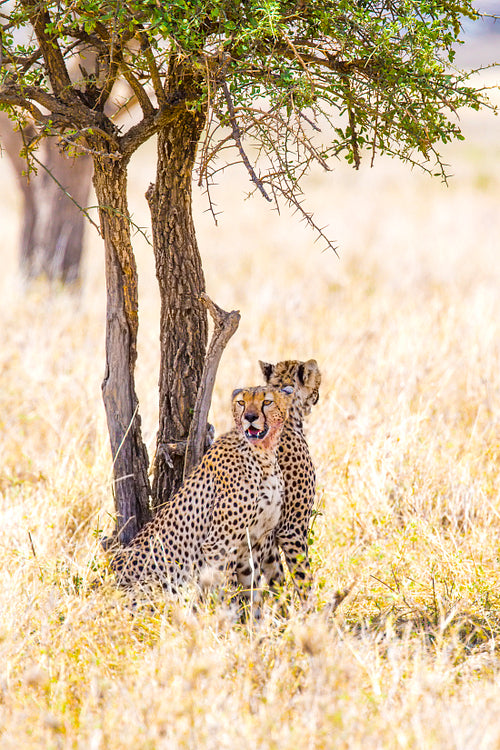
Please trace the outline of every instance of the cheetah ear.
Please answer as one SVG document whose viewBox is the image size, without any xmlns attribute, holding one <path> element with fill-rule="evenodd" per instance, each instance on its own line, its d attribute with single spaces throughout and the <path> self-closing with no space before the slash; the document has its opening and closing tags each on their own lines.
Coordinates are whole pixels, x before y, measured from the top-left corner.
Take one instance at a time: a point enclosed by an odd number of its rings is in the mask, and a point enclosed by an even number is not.
<svg viewBox="0 0 500 750">
<path fill-rule="evenodd" d="M 299 381 L 304 385 L 314 386 L 317 382 L 319 386 L 320 378 L 319 368 L 316 360 L 312 359 L 300 364 L 297 371 Z"/>
<path fill-rule="evenodd" d="M 259 364 L 262 372 L 265 378 L 266 382 L 269 382 L 271 376 L 273 371 L 274 367 L 272 364 L 264 362 L 259 360 Z"/>
<path fill-rule="evenodd" d="M 231 400 L 234 401 L 235 397 L 239 394 L 243 392 L 243 389 L 241 388 L 237 389 L 235 389 L 232 394 Z"/>
</svg>

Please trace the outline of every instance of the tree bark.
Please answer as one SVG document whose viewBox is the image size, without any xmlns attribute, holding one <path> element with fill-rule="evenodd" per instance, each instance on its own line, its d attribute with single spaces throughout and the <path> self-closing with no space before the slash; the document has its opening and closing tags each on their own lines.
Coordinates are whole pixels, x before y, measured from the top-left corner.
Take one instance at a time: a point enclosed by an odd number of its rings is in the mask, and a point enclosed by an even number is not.
<svg viewBox="0 0 500 750">
<path fill-rule="evenodd" d="M 240 319 L 239 311 L 226 312 L 216 305 L 204 292 L 201 296 L 202 301 L 209 311 L 214 322 L 214 329 L 204 365 L 202 376 L 194 409 L 187 444 L 184 467 L 184 478 L 186 478 L 200 461 L 206 449 L 207 420 L 218 366 L 223 352 L 229 340 L 237 329 Z"/>
<path fill-rule="evenodd" d="M 94 156 L 94 185 L 99 206 L 101 230 L 104 239 L 107 298 L 106 331 L 106 368 L 102 389 L 113 459 L 115 504 L 117 513 L 116 536 L 120 544 L 128 544 L 140 529 L 151 517 L 149 502 L 148 456 L 141 435 L 141 422 L 138 410 L 138 400 L 135 390 L 134 371 L 137 355 L 138 307 L 137 272 L 131 241 L 127 199 L 127 164 L 125 159 L 110 159 Z"/>
<path fill-rule="evenodd" d="M 2 144 L 14 168 L 23 197 L 22 231 L 20 245 L 20 266 L 22 274 L 28 279 L 44 276 L 50 280 L 69 284 L 78 281 L 80 274 L 85 217 L 78 206 L 87 207 L 91 184 L 92 162 L 90 157 L 83 154 L 72 160 L 59 151 L 56 137 L 44 138 L 38 152 L 38 157 L 46 169 L 39 165 L 36 174 L 31 174 L 29 178 L 23 173 L 26 169 L 26 161 L 19 156 L 24 144 L 22 134 L 14 129 L 6 117 L 2 116 L 0 120 Z M 36 132 L 29 125 L 24 131 L 29 140 Z M 74 203 L 65 193 L 62 188 L 74 198 Z"/>
<path fill-rule="evenodd" d="M 160 411 L 153 484 L 153 509 L 167 503 L 182 482 L 185 450 L 203 367 L 207 341 L 207 312 L 199 297 L 206 287 L 192 216 L 192 178 L 197 146 L 205 120 L 205 114 L 186 110 L 158 133 L 158 142 L 156 183 L 148 188 L 147 197 L 152 216 L 153 242 L 161 300 L 160 331 L 161 353 L 159 387 Z"/>
</svg>

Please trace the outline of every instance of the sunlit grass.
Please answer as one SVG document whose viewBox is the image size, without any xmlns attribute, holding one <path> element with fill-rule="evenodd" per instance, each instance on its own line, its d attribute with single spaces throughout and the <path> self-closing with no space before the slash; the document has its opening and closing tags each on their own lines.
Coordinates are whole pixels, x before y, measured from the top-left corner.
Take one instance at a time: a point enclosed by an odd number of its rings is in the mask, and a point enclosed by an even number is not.
<svg viewBox="0 0 500 750">
<path fill-rule="evenodd" d="M 229 395 L 233 388 L 259 382 L 257 359 L 316 358 L 324 375 L 319 403 L 311 415 L 307 433 L 318 473 L 318 497 L 311 551 L 315 581 L 307 610 L 291 604 L 287 612 L 266 601 L 259 621 L 238 622 L 230 605 L 199 600 L 188 590 L 183 601 L 170 603 L 154 590 L 136 604 L 115 589 L 98 537 L 112 528 L 111 466 L 100 387 L 104 366 L 104 298 L 102 250 L 96 237 L 89 234 L 84 283 L 79 293 L 20 287 L 15 276 L 14 200 L 10 195 L 1 213 L 9 255 L 1 282 L 0 413 L 0 746 L 6 748 L 156 749 L 220 748 L 497 748 L 500 741 L 499 465 L 500 461 L 500 198 L 498 124 L 487 119 L 448 155 L 456 175 L 450 189 L 390 162 L 356 173 L 344 169 L 311 178 L 309 203 L 338 240 L 340 258 L 314 244 L 312 236 L 289 216 L 278 217 L 257 200 L 241 204 L 239 188 L 247 188 L 246 177 L 229 177 L 220 187 L 220 203 L 227 209 L 217 230 L 203 212 L 203 198 L 197 198 L 197 220 L 209 294 L 226 309 L 240 308 L 243 319 L 222 360 L 210 415 L 219 433 L 230 426 Z M 137 236 L 140 277 L 141 328 L 137 380 L 145 440 L 152 453 L 157 419 L 158 305 L 151 249 Z M 147 151 L 134 167 L 132 206 L 138 225 L 148 222 L 143 192 L 154 175 Z"/>
</svg>

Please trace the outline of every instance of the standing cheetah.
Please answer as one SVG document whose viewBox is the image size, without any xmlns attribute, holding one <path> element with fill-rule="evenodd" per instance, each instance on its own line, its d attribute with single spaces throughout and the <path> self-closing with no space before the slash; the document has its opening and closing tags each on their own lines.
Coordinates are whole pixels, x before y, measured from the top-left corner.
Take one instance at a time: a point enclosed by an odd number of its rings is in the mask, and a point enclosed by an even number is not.
<svg viewBox="0 0 500 750">
<path fill-rule="evenodd" d="M 139 532 L 129 545 L 116 552 L 111 562 L 119 584 L 127 585 L 137 582 L 156 581 L 174 592 L 178 585 L 197 578 L 205 567 L 222 575 L 232 583 L 236 583 L 236 570 L 241 561 L 249 558 L 249 547 L 258 546 L 280 520 L 283 482 L 276 456 L 277 447 L 292 401 L 292 387 L 285 390 L 264 386 L 235 390 L 232 397 L 232 409 L 236 427 L 215 441 L 172 499 Z"/>
<path fill-rule="evenodd" d="M 277 455 L 284 482 L 284 493 L 280 519 L 277 526 L 258 548 L 254 550 L 254 567 L 260 567 L 268 583 L 274 587 L 281 586 L 285 578 L 278 548 L 282 548 L 288 568 L 298 589 L 304 591 L 309 587 L 311 579 L 308 552 L 308 530 L 315 497 L 315 471 L 303 430 L 303 420 L 310 412 L 312 406 L 318 402 L 321 376 L 316 360 L 312 359 L 305 362 L 293 360 L 281 361 L 274 365 L 263 362 L 259 363 L 267 383 L 278 388 L 294 388 L 293 402 L 281 436 Z M 238 572 L 242 584 L 251 572 L 248 565 L 242 564 Z"/>
</svg>

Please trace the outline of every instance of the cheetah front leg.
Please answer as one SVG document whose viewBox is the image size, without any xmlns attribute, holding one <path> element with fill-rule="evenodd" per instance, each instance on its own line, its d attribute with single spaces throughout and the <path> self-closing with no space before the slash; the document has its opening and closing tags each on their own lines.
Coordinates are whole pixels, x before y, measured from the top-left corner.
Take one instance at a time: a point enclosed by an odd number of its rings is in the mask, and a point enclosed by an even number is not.
<svg viewBox="0 0 500 750">
<path fill-rule="evenodd" d="M 280 528 L 276 535 L 278 545 L 282 549 L 296 589 L 302 599 L 306 598 L 312 582 L 312 578 L 309 559 L 308 536 L 308 526 L 298 526 L 294 527 Z"/>
<path fill-rule="evenodd" d="M 249 592 L 255 588 L 260 578 L 260 549 L 253 547 L 251 551 L 244 549 L 238 557 L 236 571 L 237 581 L 243 592 Z"/>
<path fill-rule="evenodd" d="M 209 537 L 202 543 L 202 551 L 204 563 L 202 574 L 206 581 L 212 580 L 212 587 L 223 585 L 235 586 L 237 582 L 236 571 L 236 567 L 237 559 L 236 550 L 228 545 L 225 540 Z"/>
<path fill-rule="evenodd" d="M 284 584 L 284 571 L 280 556 L 279 550 L 277 544 L 275 531 L 274 530 L 266 536 L 261 546 L 260 553 L 260 566 L 267 583 L 272 590 L 277 593 L 281 590 Z"/>
<path fill-rule="evenodd" d="M 246 540 L 246 547 L 243 547 L 238 558 L 236 570 L 237 578 L 242 595 L 247 602 L 257 603 L 261 600 L 260 594 L 262 574 L 263 546 L 266 540 L 261 540 L 251 543 L 249 534 L 247 531 Z"/>
<path fill-rule="evenodd" d="M 206 566 L 202 577 L 210 581 L 209 585 L 213 588 L 224 583 L 229 590 L 229 597 L 232 602 L 237 604 L 240 616 L 244 619 L 252 612 L 252 617 L 259 617 L 260 594 L 258 586 L 260 575 L 260 570 L 256 553 L 251 555 L 246 554 L 244 537 L 239 538 L 228 548 L 226 541 L 213 535 L 203 543 L 202 550 Z M 233 594 L 238 592 L 235 600 Z"/>
</svg>

